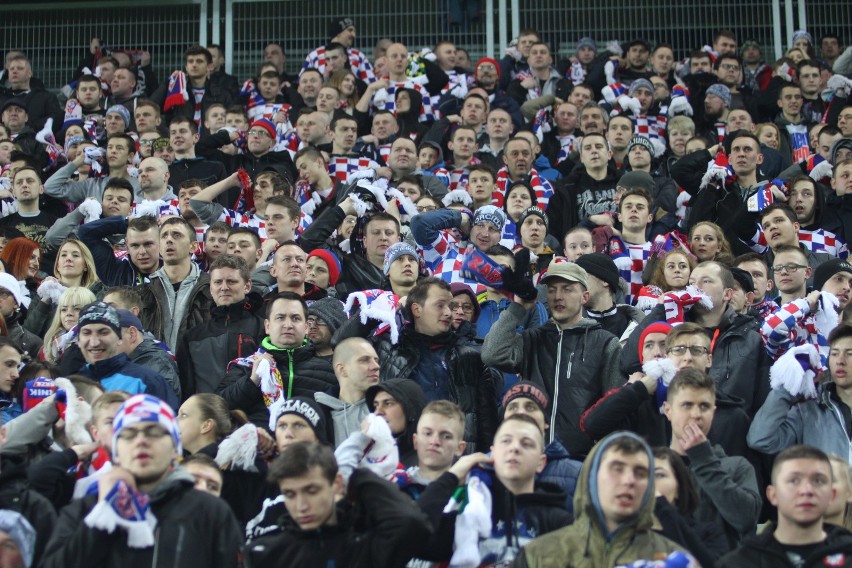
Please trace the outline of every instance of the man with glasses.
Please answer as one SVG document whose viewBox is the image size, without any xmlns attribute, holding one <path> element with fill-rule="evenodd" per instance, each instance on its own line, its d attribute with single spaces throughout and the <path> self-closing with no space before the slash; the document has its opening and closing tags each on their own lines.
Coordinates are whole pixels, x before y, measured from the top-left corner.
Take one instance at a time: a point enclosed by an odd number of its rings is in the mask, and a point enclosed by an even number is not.
<svg viewBox="0 0 852 568">
<path fill-rule="evenodd" d="M 239 565 L 243 540 L 234 514 L 223 500 L 194 488 L 194 478 L 177 463 L 183 453 L 175 413 L 161 399 L 141 393 L 125 401 L 119 409 L 114 420 L 113 450 L 112 459 L 115 466 L 99 478 L 96 493 L 75 501 L 64 510 L 45 551 L 41 564 L 52 568 L 86 566 L 92 561 L 117 567 L 132 557 L 147 565 L 156 563 L 157 555 L 165 555 L 181 566 L 195 565 L 222 568 Z M 113 518 L 118 517 L 122 499 L 131 499 L 142 504 L 136 511 L 138 517 L 133 519 L 134 534 L 147 533 L 149 544 L 134 542 L 126 529 L 117 527 Z M 156 518 L 156 530 L 142 519 Z M 106 520 L 98 512 L 107 514 Z"/>
<path fill-rule="evenodd" d="M 754 320 L 746 315 L 737 314 L 729 304 L 734 292 L 734 277 L 728 267 L 715 261 L 708 261 L 700 264 L 690 273 L 689 284 L 700 289 L 712 304 L 712 309 L 699 302 L 684 312 L 684 321 L 695 323 L 706 329 L 713 339 L 710 350 L 712 357 L 708 373 L 717 383 L 719 392 L 738 400 L 740 407 L 751 415 L 760 407 L 768 389 L 768 371 L 771 361 L 765 351 L 762 338 L 754 327 Z M 639 368 L 638 355 L 639 340 L 645 328 L 655 322 L 666 321 L 666 310 L 664 304 L 658 304 L 633 333 L 622 353 L 621 369 L 634 371 Z M 680 357 L 692 357 L 684 352 Z"/>
<path fill-rule="evenodd" d="M 285 176 L 289 180 L 296 180 L 296 168 L 288 151 L 272 151 L 278 142 L 276 127 L 269 119 L 261 118 L 252 122 L 246 135 L 246 153 L 230 155 L 221 151 L 222 147 L 229 145 L 240 137 L 235 129 L 222 129 L 215 133 L 201 138 L 196 145 L 196 154 L 205 158 L 223 163 L 227 172 L 232 174 L 242 167 L 254 180 L 261 171 L 271 169 Z"/>
</svg>

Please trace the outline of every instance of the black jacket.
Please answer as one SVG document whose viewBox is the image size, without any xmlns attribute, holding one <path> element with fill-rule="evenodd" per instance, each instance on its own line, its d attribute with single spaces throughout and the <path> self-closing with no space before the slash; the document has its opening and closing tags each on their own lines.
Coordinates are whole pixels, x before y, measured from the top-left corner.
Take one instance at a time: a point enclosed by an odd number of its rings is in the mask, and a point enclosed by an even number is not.
<svg viewBox="0 0 852 568">
<path fill-rule="evenodd" d="M 6 88 L 0 88 L 0 105 L 9 99 L 22 100 L 26 106 L 28 118 L 27 125 L 37 132 L 43 128 L 48 118 L 54 118 L 53 129 L 54 133 L 58 133 L 62 127 L 64 114 L 56 96 L 43 87 L 39 87 L 31 83 L 29 91 L 19 91 Z"/>
<path fill-rule="evenodd" d="M 227 177 L 224 166 L 221 162 L 206 160 L 197 156 L 196 158 L 175 160 L 168 168 L 170 173 L 169 184 L 174 188 L 178 188 L 181 182 L 191 179 L 197 179 L 202 181 L 208 186 Z M 228 204 L 222 205 L 229 208 L 233 206 L 233 202 Z"/>
<path fill-rule="evenodd" d="M 682 515 L 676 507 L 669 503 L 665 497 L 656 497 L 654 513 L 662 526 L 661 534 L 683 547 L 691 553 L 701 565 L 712 568 L 720 557 L 730 550 L 726 537 L 720 526 L 714 523 L 699 523 L 689 516 Z"/>
<path fill-rule="evenodd" d="M 272 354 L 280 373 L 288 398 L 295 396 L 306 396 L 312 399 L 315 392 L 323 392 L 338 384 L 330 362 L 315 356 L 315 346 L 307 340 L 301 347 L 289 349 L 274 348 L 268 349 L 271 344 L 267 339 L 262 343 L 263 349 Z M 269 416 L 260 387 L 251 381 L 252 357 L 247 359 L 232 361 L 228 366 L 227 373 L 216 389 L 216 393 L 225 399 L 231 409 L 243 410 L 253 424 L 266 428 L 269 423 Z"/>
<path fill-rule="evenodd" d="M 131 261 L 128 255 L 120 259 L 116 257 L 112 248 L 104 239 L 116 234 L 125 234 L 127 230 L 127 220 L 120 216 L 111 216 L 95 220 L 80 226 L 77 230 L 78 237 L 90 250 L 95 262 L 100 280 L 107 286 L 139 286 L 147 282 L 150 275 L 142 275 Z"/>
<path fill-rule="evenodd" d="M 37 566 L 56 524 L 57 518 L 56 512 L 48 499 L 28 486 L 26 466 L 11 462 L 4 458 L 2 474 L 0 472 L 0 509 L 8 509 L 19 513 L 30 522 L 36 533 L 36 539 L 32 566 Z"/>
<path fill-rule="evenodd" d="M 741 401 L 743 409 L 751 416 L 759 409 L 769 392 L 769 369 L 772 362 L 765 350 L 762 338 L 756 330 L 754 319 L 748 316 L 735 313 L 729 306 L 722 319 L 712 345 L 712 364 L 708 373 L 716 381 L 717 391 L 723 391 L 731 398 Z M 643 330 L 654 322 L 665 321 L 665 311 L 663 305 L 657 305 L 632 333 L 621 355 L 621 369 L 627 376 L 641 369 L 638 359 L 638 348 L 639 338 Z M 693 321 L 693 311 L 685 314 L 685 321 Z"/>
<path fill-rule="evenodd" d="M 230 135 L 226 130 L 206 136 L 202 136 L 196 145 L 196 153 L 200 156 L 224 164 L 227 175 L 241 168 L 245 169 L 252 179 L 256 179 L 257 174 L 265 170 L 274 170 L 283 175 L 292 181 L 297 179 L 295 167 L 288 151 L 271 151 L 259 157 L 248 152 L 244 154 L 230 155 L 221 152 L 219 148 L 231 143 Z"/>
<path fill-rule="evenodd" d="M 241 302 L 225 306 L 211 306 L 209 313 L 212 318 L 189 328 L 178 344 L 177 354 L 181 388 L 184 400 L 194 394 L 203 392 L 210 393 L 215 392 L 220 382 L 225 376 L 229 362 L 250 355 L 258 349 L 261 339 L 265 335 L 263 319 L 254 312 L 262 301 L 251 295 Z"/>
<path fill-rule="evenodd" d="M 475 444 L 473 451 L 481 451 L 491 446 L 497 425 L 496 401 L 497 397 L 493 372 L 484 365 L 478 349 L 472 343 L 451 331 L 443 365 L 449 376 L 448 388 L 450 400 L 458 404 L 465 415 L 465 439 L 469 444 Z M 380 358 L 380 378 L 382 382 L 394 378 L 414 379 L 415 371 L 420 363 L 420 351 L 413 327 L 410 323 L 403 328 L 397 345 L 392 344 L 388 332 L 369 338 Z M 365 337 L 369 335 L 375 321 L 363 326 L 358 318 L 352 318 L 337 330 L 333 338 L 333 346 L 349 337 L 358 336 Z"/>
<path fill-rule="evenodd" d="M 350 292 L 380 288 L 385 278 L 382 269 L 373 265 L 362 255 L 345 253 L 337 247 L 331 248 L 340 260 L 342 268 L 341 276 L 335 287 L 340 298 L 346 298 Z M 339 206 L 335 205 L 326 208 L 302 234 L 299 241 L 306 254 L 318 248 L 327 246 L 327 241 L 333 232 L 338 228 L 347 215 Z"/>
<path fill-rule="evenodd" d="M 282 533 L 259 538 L 250 545 L 247 552 L 248 565 L 254 568 L 279 567 L 283 562 L 290 566 L 319 567 L 324 566 L 401 568 L 416 554 L 421 542 L 430 536 L 431 529 L 427 520 L 412 501 L 392 484 L 366 470 L 358 469 L 353 472 L 348 483 L 346 498 L 337 504 L 337 524 L 305 532 L 287 515 L 281 518 Z"/>
<path fill-rule="evenodd" d="M 423 409 L 426 405 L 426 400 L 421 388 L 416 382 L 409 379 L 394 378 L 381 381 L 381 390 L 387 393 L 401 404 L 406 421 L 404 430 L 395 436 L 399 454 L 399 461 L 406 466 L 418 465 L 418 458 L 413 445 L 413 437 Z M 380 392 L 376 389 L 368 389 L 365 396 L 368 410 L 373 411 L 375 396 Z"/>
<path fill-rule="evenodd" d="M 740 547 L 726 555 L 716 564 L 720 567 L 731 568 L 770 568 L 793 567 L 780 544 L 774 538 L 774 530 L 768 529 L 759 535 L 744 540 Z M 825 541 L 805 560 L 804 567 L 809 568 L 823 566 L 852 567 L 852 534 L 840 527 L 829 525 L 824 525 L 827 536 Z"/>
<path fill-rule="evenodd" d="M 145 393 L 159 398 L 176 410 L 179 406 L 178 397 L 163 377 L 154 371 L 131 362 L 127 354 L 120 353 L 108 359 L 99 361 L 93 364 L 86 364 L 78 373 L 92 380 L 99 382 L 105 391 L 116 390 L 123 390 L 132 394 Z"/>
<path fill-rule="evenodd" d="M 193 478 L 185 470 L 178 468 L 155 488 L 151 495 L 151 511 L 158 520 L 154 546 L 147 548 L 130 548 L 127 543 L 127 533 L 119 528 L 112 534 L 86 526 L 83 520 L 97 503 L 97 494 L 74 501 L 63 509 L 46 550 L 42 568 L 134 568 L 138 567 L 235 568 L 239 566 L 243 541 L 238 525 L 227 504 L 220 499 L 193 488 Z"/>
<path fill-rule="evenodd" d="M 585 456 L 593 445 L 592 440 L 580 430 L 581 415 L 608 391 L 622 385 L 625 381 L 616 368 L 620 347 L 617 337 L 603 330 L 595 321 L 583 318 L 572 326 L 561 329 L 551 320 L 536 328 L 517 333 L 516 329 L 526 310 L 519 304 L 514 303 L 503 312 L 486 337 L 482 350 L 483 361 L 502 371 L 519 373 L 526 380 L 534 382 L 543 388 L 550 399 L 550 406 L 546 411 L 549 441 L 560 440 L 573 457 Z"/>
</svg>

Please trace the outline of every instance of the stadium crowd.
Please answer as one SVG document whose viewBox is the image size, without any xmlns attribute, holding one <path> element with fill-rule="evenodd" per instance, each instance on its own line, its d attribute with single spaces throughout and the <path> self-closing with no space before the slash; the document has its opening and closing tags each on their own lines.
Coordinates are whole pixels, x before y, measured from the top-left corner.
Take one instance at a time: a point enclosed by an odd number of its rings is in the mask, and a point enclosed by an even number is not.
<svg viewBox="0 0 852 568">
<path fill-rule="evenodd" d="M 8 51 L 0 79 L 0 567 L 477 566 L 665 567 L 852 566 L 852 265 L 847 244 L 852 234 L 852 54 L 839 37 L 798 31 L 784 56 L 768 62 L 761 44 L 721 29 L 705 47 L 579 39 L 573 56 L 560 60 L 536 30 L 523 29 L 500 60 L 470 56 L 448 40 L 421 50 L 384 38 L 367 53 L 358 49 L 356 20 L 339 16 L 328 23 L 328 41 L 308 54 L 297 77 L 287 73 L 283 43 L 266 44 L 254 78 L 226 74 L 222 46 L 188 46 L 181 69 L 159 78 L 145 50 L 111 48 L 95 38 L 66 85 L 43 85 L 25 52 Z"/>
</svg>

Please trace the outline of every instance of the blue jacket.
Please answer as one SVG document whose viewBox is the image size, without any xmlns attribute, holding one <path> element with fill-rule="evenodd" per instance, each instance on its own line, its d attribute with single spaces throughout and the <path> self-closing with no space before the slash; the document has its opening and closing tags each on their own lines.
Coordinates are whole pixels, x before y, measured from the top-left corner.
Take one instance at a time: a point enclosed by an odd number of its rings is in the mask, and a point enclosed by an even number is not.
<svg viewBox="0 0 852 568">
<path fill-rule="evenodd" d="M 81 225 L 77 231 L 78 237 L 90 250 L 96 265 L 99 278 L 106 286 L 117 286 L 121 285 L 138 286 L 147 282 L 150 275 L 141 275 L 136 267 L 130 260 L 129 254 L 120 259 L 116 257 L 112 248 L 104 239 L 115 234 L 124 234 L 127 230 L 127 220 L 121 216 L 106 217 Z"/>
<path fill-rule="evenodd" d="M 86 364 L 79 373 L 100 383 L 106 391 L 117 390 L 122 390 L 132 394 L 146 393 L 157 397 L 169 404 L 173 409 L 178 410 L 179 401 L 173 389 L 169 387 L 167 381 L 159 374 L 146 368 L 131 362 L 128 356 L 122 353 L 103 361 L 99 361 L 92 365 Z"/>
<path fill-rule="evenodd" d="M 533 165 L 539 176 L 551 182 L 559 179 L 563 176 L 557 169 L 553 168 L 548 158 L 544 155 L 540 155 L 535 161 Z"/>
<path fill-rule="evenodd" d="M 549 483 L 559 486 L 566 494 L 565 508 L 573 514 L 574 510 L 573 503 L 576 488 L 583 462 L 572 458 L 568 452 L 557 439 L 546 446 L 545 451 L 547 463 L 543 471 L 538 476 L 536 480 Z"/>
</svg>

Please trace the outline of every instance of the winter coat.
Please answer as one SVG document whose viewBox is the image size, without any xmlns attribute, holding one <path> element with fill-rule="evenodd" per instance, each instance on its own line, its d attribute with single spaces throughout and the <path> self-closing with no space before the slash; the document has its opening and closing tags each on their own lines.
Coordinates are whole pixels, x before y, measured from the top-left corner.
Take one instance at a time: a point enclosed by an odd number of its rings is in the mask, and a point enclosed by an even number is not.
<svg viewBox="0 0 852 568">
<path fill-rule="evenodd" d="M 684 515 L 664 497 L 660 496 L 656 498 L 654 513 L 661 526 L 659 533 L 688 550 L 702 566 L 713 567 L 720 557 L 731 550 L 721 526 L 711 523 L 698 523 L 689 515 Z"/>
<path fill-rule="evenodd" d="M 209 186 L 227 177 L 224 166 L 221 162 L 210 161 L 200 157 L 195 158 L 179 159 L 169 165 L 169 184 L 173 187 L 179 187 L 181 182 L 191 179 L 197 179 Z M 227 207 L 235 205 L 231 202 L 230 204 L 222 204 Z"/>
<path fill-rule="evenodd" d="M 526 380 L 534 382 L 544 388 L 550 398 L 550 407 L 546 410 L 550 440 L 559 439 L 573 456 L 584 456 L 594 444 L 580 429 L 581 414 L 609 390 L 622 385 L 624 381 L 617 368 L 617 360 L 621 349 L 616 337 L 600 328 L 598 323 L 584 318 L 562 330 L 551 320 L 537 328 L 518 334 L 515 330 L 526 311 L 520 304 L 514 304 L 504 312 L 485 339 L 482 350 L 482 362 L 505 372 L 516 372 Z"/>
<path fill-rule="evenodd" d="M 279 567 L 284 560 L 288 565 L 305 567 L 336 566 L 342 568 L 403 567 L 415 554 L 422 541 L 430 536 L 432 531 L 425 517 L 417 508 L 414 502 L 389 482 L 366 470 L 360 469 L 354 471 L 349 480 L 345 498 L 337 504 L 337 524 L 308 531 L 302 530 L 289 515 L 284 515 L 280 522 L 283 532 L 253 540 L 246 553 L 252 568 Z"/>
<path fill-rule="evenodd" d="M 565 509 L 573 514 L 573 500 L 581 468 L 583 462 L 572 458 L 568 452 L 559 441 L 555 440 L 545 447 L 545 453 L 547 460 L 544 470 L 537 476 L 537 480 L 558 486 L 565 494 Z"/>
<path fill-rule="evenodd" d="M 237 522 L 227 504 L 221 499 L 194 489 L 194 478 L 180 467 L 176 467 L 150 494 L 152 512 L 158 520 L 154 546 L 143 548 L 130 548 L 127 543 L 127 533 L 121 528 L 111 535 L 102 530 L 90 528 L 82 521 L 97 503 L 98 495 L 91 495 L 75 501 L 63 509 L 48 545 L 41 567 L 46 568 L 103 568 L 170 567 L 193 568 L 234 568 L 239 566 L 243 541 Z"/>
<path fill-rule="evenodd" d="M 132 394 L 146 393 L 161 399 L 177 410 L 179 403 L 177 396 L 162 376 L 151 370 L 131 362 L 127 354 L 121 353 L 108 359 L 85 365 L 79 372 L 88 378 L 99 382 L 105 391 L 122 390 Z"/>
<path fill-rule="evenodd" d="M 600 442 L 592 449 L 583 465 L 574 498 L 575 520 L 573 524 L 537 539 L 526 546 L 513 565 L 518 568 L 551 568 L 570 566 L 574 568 L 610 568 L 641 560 L 653 561 L 683 548 L 652 530 L 654 519 L 654 483 L 650 478 L 637 514 L 621 523 L 613 533 L 609 533 L 601 510 L 591 493 L 596 482 L 602 456 L 614 437 L 610 436 Z M 653 456 L 648 451 L 649 464 L 653 464 Z"/>
<path fill-rule="evenodd" d="M 458 404 L 465 415 L 465 438 L 471 451 L 480 451 L 490 447 L 497 427 L 496 397 L 494 371 L 485 366 L 475 345 L 451 331 L 445 346 L 442 366 L 449 378 L 447 388 L 450 400 Z M 380 382 L 393 378 L 402 378 L 414 380 L 421 361 L 420 345 L 411 323 L 401 331 L 398 345 L 393 345 L 387 332 L 369 338 L 380 358 Z M 336 345 L 347 337 L 368 335 L 370 329 L 361 325 L 359 320 L 355 318 L 347 322 L 335 333 L 332 344 Z"/>
<path fill-rule="evenodd" d="M 138 365 L 145 367 L 158 373 L 167 381 L 169 385 L 175 392 L 178 397 L 181 397 L 181 384 L 179 378 L 178 369 L 174 354 L 168 350 L 167 346 L 161 342 L 157 341 L 150 333 L 144 332 L 142 341 L 129 355 L 132 362 Z"/>
<path fill-rule="evenodd" d="M 36 538 L 32 566 L 37 566 L 56 524 L 57 518 L 56 512 L 48 499 L 29 487 L 26 468 L 23 464 L 11 462 L 4 457 L 3 469 L 0 475 L 0 509 L 16 511 L 28 520 L 36 532 Z"/>
<path fill-rule="evenodd" d="M 257 350 L 265 334 L 263 319 L 256 314 L 262 302 L 255 294 L 250 294 L 243 301 L 225 306 L 211 306 L 208 311 L 209 319 L 187 329 L 183 335 L 177 350 L 182 392 L 185 398 L 200 392 L 216 392 L 217 387 L 226 374 L 229 362 L 250 355 Z"/>
<path fill-rule="evenodd" d="M 266 428 L 269 423 L 269 415 L 260 386 L 254 384 L 251 379 L 251 374 L 254 358 L 262 352 L 267 352 L 272 354 L 284 385 L 286 397 L 301 396 L 313 398 L 314 393 L 325 391 L 338 384 L 331 365 L 327 360 L 316 357 L 314 345 L 307 340 L 298 348 L 281 348 L 274 346 L 267 337 L 261 344 L 261 350 L 248 357 L 231 361 L 228 365 L 225 377 L 214 391 L 225 399 L 231 409 L 243 410 L 253 424 Z"/>
<path fill-rule="evenodd" d="M 150 275 L 150 282 L 139 289 L 142 308 L 140 315 L 144 329 L 166 344 L 171 350 L 176 350 L 179 343 L 188 330 L 207 321 L 210 317 L 210 311 L 214 304 L 209 288 L 209 275 L 200 271 L 196 264 L 191 263 L 189 273 L 180 284 L 176 292 L 163 267 Z"/>
<path fill-rule="evenodd" d="M 768 374 L 771 360 L 766 353 L 762 338 L 756 330 L 754 319 L 746 315 L 737 314 L 732 308 L 728 307 L 723 315 L 712 345 L 712 365 L 707 373 L 716 380 L 717 391 L 724 391 L 729 397 L 742 401 L 742 408 L 752 417 L 765 399 L 769 389 Z M 626 376 L 642 369 L 638 357 L 639 338 L 643 330 L 654 322 L 665 321 L 665 308 L 661 305 L 657 305 L 634 331 L 621 354 L 621 369 Z M 690 311 L 685 314 L 685 321 L 693 321 L 694 313 Z"/>
<path fill-rule="evenodd" d="M 426 400 L 420 387 L 413 380 L 400 378 L 381 380 L 381 390 L 387 393 L 401 404 L 406 421 L 404 430 L 400 433 L 395 435 L 400 461 L 405 467 L 418 464 L 418 458 L 413 445 L 413 437 L 423 409 L 426 405 Z M 367 408 L 371 410 L 375 408 L 374 402 L 378 389 L 368 389 L 365 399 Z"/>
<path fill-rule="evenodd" d="M 745 540 L 740 547 L 726 555 L 716 565 L 727 568 L 771 568 L 794 567 L 787 556 L 785 550 L 774 538 L 774 530 L 765 530 L 763 533 Z M 815 568 L 824 566 L 845 567 L 852 567 L 852 534 L 842 528 L 826 524 L 823 528 L 827 534 L 825 539 L 804 561 L 803 568 Z"/>
<path fill-rule="evenodd" d="M 208 108 L 215 103 L 220 103 L 227 107 L 237 102 L 234 93 L 219 81 L 212 81 L 208 79 L 204 86 L 204 94 L 201 101 L 201 122 L 198 128 L 204 128 L 204 117 Z M 189 99 L 184 104 L 176 106 L 163 113 L 164 125 L 168 126 L 174 117 L 181 116 L 192 120 L 195 114 L 196 103 L 193 94 L 193 87 L 187 81 L 186 88 L 190 94 Z M 151 99 L 163 108 L 168 94 L 169 81 L 167 80 L 151 95 Z"/>
<path fill-rule="evenodd" d="M 764 403 L 756 414 L 748 432 L 748 444 L 752 449 L 768 454 L 775 454 L 792 445 L 803 444 L 815 447 L 827 453 L 852 459 L 852 445 L 841 406 L 843 404 L 835 394 L 836 386 L 832 383 L 820 383 L 817 387 L 817 398 L 810 400 L 800 400 L 781 388 L 771 390 Z"/>
</svg>

